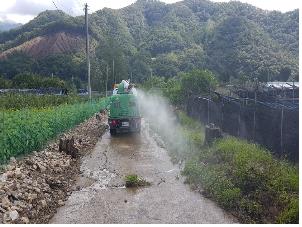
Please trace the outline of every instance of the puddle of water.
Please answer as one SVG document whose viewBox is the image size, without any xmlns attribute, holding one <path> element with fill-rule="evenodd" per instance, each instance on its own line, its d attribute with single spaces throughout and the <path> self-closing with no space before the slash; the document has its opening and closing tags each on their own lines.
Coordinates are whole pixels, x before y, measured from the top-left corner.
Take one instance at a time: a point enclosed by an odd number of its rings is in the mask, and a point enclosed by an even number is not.
<svg viewBox="0 0 302 227">
<path fill-rule="evenodd" d="M 164 172 L 169 173 L 174 171 L 177 171 L 177 169 L 172 169 Z"/>
</svg>

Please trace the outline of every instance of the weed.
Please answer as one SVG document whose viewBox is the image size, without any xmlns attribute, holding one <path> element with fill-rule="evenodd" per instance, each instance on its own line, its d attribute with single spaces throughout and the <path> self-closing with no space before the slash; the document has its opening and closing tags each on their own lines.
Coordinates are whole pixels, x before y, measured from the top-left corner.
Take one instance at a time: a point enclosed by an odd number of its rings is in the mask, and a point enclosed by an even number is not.
<svg viewBox="0 0 302 227">
<path fill-rule="evenodd" d="M 128 187 L 132 187 L 147 186 L 151 185 L 151 183 L 146 181 L 145 179 L 139 177 L 138 175 L 134 174 L 130 174 L 125 177 L 125 186 Z"/>
</svg>

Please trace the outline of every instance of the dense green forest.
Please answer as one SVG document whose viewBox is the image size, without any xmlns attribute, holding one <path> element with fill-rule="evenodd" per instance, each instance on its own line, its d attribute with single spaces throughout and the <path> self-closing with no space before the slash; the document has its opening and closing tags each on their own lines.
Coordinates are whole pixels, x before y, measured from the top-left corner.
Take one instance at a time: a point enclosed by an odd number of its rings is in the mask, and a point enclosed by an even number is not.
<svg viewBox="0 0 302 227">
<path fill-rule="evenodd" d="M 266 11 L 241 2 L 217 3 L 205 0 L 186 0 L 172 4 L 166 4 L 156 0 L 140 0 L 127 7 L 116 10 L 105 8 L 90 15 L 89 27 L 92 53 L 91 66 L 93 89 L 104 90 L 107 65 L 109 72 L 109 85 L 121 79 L 132 78 L 136 82 L 143 82 L 152 75 L 157 75 L 166 78 L 174 77 L 181 72 L 186 72 L 196 69 L 206 69 L 212 71 L 220 81 L 228 81 L 233 78 L 243 79 L 252 79 L 257 78 L 261 81 L 274 80 L 298 80 L 298 44 L 299 10 L 284 13 L 273 11 Z M 86 74 L 85 68 L 86 64 L 85 55 L 80 49 L 76 52 L 56 54 L 41 58 L 18 53 L 12 54 L 0 61 L 0 74 L 3 78 L 11 80 L 20 73 L 29 73 L 47 76 L 53 74 L 66 81 L 71 81 L 78 87 L 85 86 Z M 84 39 L 84 16 L 72 17 L 61 11 L 44 11 L 34 19 L 21 27 L 4 32 L 0 32 L 0 53 L 10 49 L 38 36 L 49 36 L 57 32 L 64 32 L 75 34 Z"/>
</svg>

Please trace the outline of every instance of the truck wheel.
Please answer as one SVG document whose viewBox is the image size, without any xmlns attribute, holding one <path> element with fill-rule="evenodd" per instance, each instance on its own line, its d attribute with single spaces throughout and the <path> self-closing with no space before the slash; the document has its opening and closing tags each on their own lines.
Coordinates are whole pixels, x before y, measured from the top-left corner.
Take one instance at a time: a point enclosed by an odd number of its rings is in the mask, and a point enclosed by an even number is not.
<svg viewBox="0 0 302 227">
<path fill-rule="evenodd" d="M 116 135 L 117 134 L 116 129 L 110 129 L 110 134 L 112 135 Z"/>
</svg>

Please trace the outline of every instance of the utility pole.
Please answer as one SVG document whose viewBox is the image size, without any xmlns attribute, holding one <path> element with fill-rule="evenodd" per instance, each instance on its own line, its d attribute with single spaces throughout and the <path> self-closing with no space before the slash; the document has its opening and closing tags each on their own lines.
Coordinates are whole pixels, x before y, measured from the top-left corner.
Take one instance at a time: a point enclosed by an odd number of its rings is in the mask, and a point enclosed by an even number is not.
<svg viewBox="0 0 302 227">
<path fill-rule="evenodd" d="M 107 63 L 106 70 L 106 85 L 105 83 L 106 91 L 106 98 L 107 96 L 107 88 L 108 90 L 107 86 L 108 82 L 108 78 L 109 68 Z"/>
<path fill-rule="evenodd" d="M 88 24 L 88 6 L 86 2 L 85 7 L 85 18 L 86 34 L 86 50 L 87 66 L 88 82 L 88 88 L 89 100 L 91 100 L 91 87 L 90 70 L 90 66 L 89 49 L 89 41 Z"/>
<path fill-rule="evenodd" d="M 114 81 L 114 84 L 116 84 L 116 80 L 114 72 L 114 60 L 113 58 L 112 67 L 113 68 L 112 71 Z"/>
</svg>

